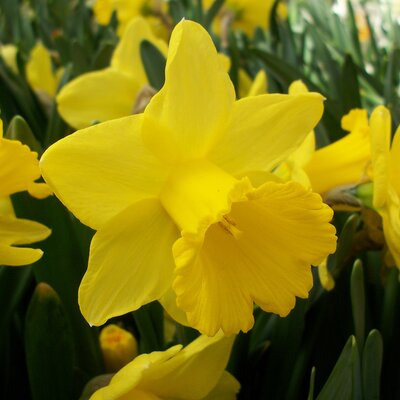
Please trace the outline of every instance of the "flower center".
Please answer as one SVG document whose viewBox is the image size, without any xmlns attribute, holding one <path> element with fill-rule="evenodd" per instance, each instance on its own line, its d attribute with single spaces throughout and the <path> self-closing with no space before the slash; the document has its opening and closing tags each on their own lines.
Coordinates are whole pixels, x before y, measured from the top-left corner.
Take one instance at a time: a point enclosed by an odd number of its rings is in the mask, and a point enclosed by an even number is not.
<svg viewBox="0 0 400 400">
<path fill-rule="evenodd" d="M 226 216 L 223 216 L 222 220 L 218 222 L 219 226 L 227 233 L 231 235 L 236 239 L 240 238 L 242 234 L 242 231 L 237 228 L 236 225 L 237 225 L 234 219 L 228 215 L 224 215 Z"/>
</svg>

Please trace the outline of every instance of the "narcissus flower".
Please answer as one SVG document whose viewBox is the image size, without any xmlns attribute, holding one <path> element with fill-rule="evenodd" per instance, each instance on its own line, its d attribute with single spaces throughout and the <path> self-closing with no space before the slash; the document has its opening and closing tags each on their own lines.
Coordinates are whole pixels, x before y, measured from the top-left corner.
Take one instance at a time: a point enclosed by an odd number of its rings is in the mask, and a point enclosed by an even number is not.
<svg viewBox="0 0 400 400">
<path fill-rule="evenodd" d="M 118 28 L 118 34 L 122 35 L 131 21 L 135 18 L 139 16 L 145 17 L 151 26 L 153 31 L 158 37 L 166 37 L 166 29 L 160 17 L 165 15 L 161 12 L 165 11 L 166 3 L 162 0 L 96 0 L 93 9 L 96 19 L 100 25 L 107 25 L 110 21 L 113 12 L 117 12 Z"/>
<path fill-rule="evenodd" d="M 28 82 L 33 89 L 37 92 L 39 96 L 43 96 L 47 99 L 51 99 L 55 96 L 60 79 L 63 72 L 62 68 L 55 70 L 53 69 L 50 52 L 39 41 L 32 50 L 28 61 L 26 65 L 26 74 Z"/>
<path fill-rule="evenodd" d="M 214 335 L 221 328 L 226 334 L 249 330 L 253 324 L 253 302 L 268 311 L 284 316 L 295 306 L 295 296 L 307 297 L 312 284 L 310 264 L 317 265 L 335 249 L 335 228 L 329 223 L 333 211 L 323 203 L 320 196 L 294 182 L 278 183 L 270 180 L 255 190 L 246 175 L 259 171 L 270 171 L 287 157 L 304 139 L 320 118 L 323 110 L 322 96 L 315 93 L 295 95 L 259 95 L 235 101 L 234 88 L 209 36 L 201 26 L 191 21 L 183 21 L 173 30 L 167 62 L 165 85 L 151 100 L 144 113 L 103 123 L 77 132 L 51 146 L 44 155 L 41 162 L 44 177 L 64 204 L 84 223 L 98 231 L 92 241 L 88 270 L 80 286 L 79 301 L 83 315 L 91 324 L 100 325 L 112 316 L 124 314 L 154 300 L 176 297 L 176 301 L 168 301 L 184 312 L 190 325 L 209 335 Z"/>
<path fill-rule="evenodd" d="M 400 268 L 400 160 L 400 129 L 397 130 L 390 147 L 391 133 L 391 118 L 390 113 L 384 106 L 379 106 L 373 112 L 370 119 L 372 160 L 373 180 L 374 184 L 373 201 L 374 208 L 376 208 L 382 218 L 384 234 L 389 249 L 393 257 L 397 267 Z"/>
<path fill-rule="evenodd" d="M 28 244 L 43 240 L 49 236 L 50 230 L 42 224 L 29 220 L 16 218 L 8 199 L 11 194 L 22 191 L 28 190 L 30 194 L 38 198 L 43 198 L 50 194 L 48 187 L 44 184 L 33 182 L 40 177 L 40 172 L 37 157 L 37 153 L 30 151 L 28 147 L 15 140 L 9 140 L 2 137 L 2 122 L 0 119 L 0 198 L 2 206 L 0 208 L 0 265 L 18 266 L 30 264 L 41 258 L 43 252 L 38 249 L 16 247 L 14 246 Z"/>
<path fill-rule="evenodd" d="M 268 29 L 270 22 L 270 15 L 276 0 L 226 0 L 222 9 L 221 18 L 229 19 L 234 29 L 238 28 L 243 30 L 246 33 L 251 36 L 253 35 L 255 28 L 259 27 L 264 29 Z M 282 19 L 287 19 L 287 5 L 280 1 L 277 7 L 277 16 Z M 203 3 L 205 8 L 209 7 L 213 4 L 214 0 L 204 0 Z"/>
<path fill-rule="evenodd" d="M 142 64 L 140 53 L 140 43 L 144 40 L 148 40 L 158 48 L 163 54 L 167 54 L 167 46 L 163 41 L 156 38 L 151 31 L 146 21 L 139 17 L 131 22 L 113 54 L 110 67 L 103 70 L 83 74 L 63 87 L 57 97 L 58 110 L 62 117 L 72 126 L 76 128 L 88 127 L 95 122 L 104 121 L 130 115 L 133 113 L 137 97 L 140 91 L 148 82 L 144 68 Z"/>
<path fill-rule="evenodd" d="M 239 384 L 234 377 L 224 370 L 228 361 L 234 337 L 227 338 L 219 334 L 212 338 L 201 336 L 184 348 L 180 344 L 161 352 L 156 352 L 141 355 L 136 358 L 113 377 L 109 385 L 95 392 L 90 400 L 148 399 L 161 400 L 173 399 L 180 400 L 234 400 L 240 388 Z"/>
<path fill-rule="evenodd" d="M 17 57 L 18 49 L 15 45 L 11 44 L 6 44 L 8 45 L 0 45 L 0 54 L 7 66 L 16 74 L 18 74 Z"/>
<path fill-rule="evenodd" d="M 342 118 L 342 128 L 350 133 L 341 139 L 317 150 L 315 148 L 315 133 L 311 131 L 302 144 L 286 161 L 277 173 L 285 179 L 292 179 L 312 188 L 316 192 L 323 194 L 330 190 L 340 186 L 360 183 L 366 176 L 366 170 L 371 157 L 368 118 L 367 111 L 362 109 L 354 109 Z M 307 87 L 300 81 L 296 81 L 289 87 L 289 93 L 294 94 L 307 93 Z"/>
</svg>

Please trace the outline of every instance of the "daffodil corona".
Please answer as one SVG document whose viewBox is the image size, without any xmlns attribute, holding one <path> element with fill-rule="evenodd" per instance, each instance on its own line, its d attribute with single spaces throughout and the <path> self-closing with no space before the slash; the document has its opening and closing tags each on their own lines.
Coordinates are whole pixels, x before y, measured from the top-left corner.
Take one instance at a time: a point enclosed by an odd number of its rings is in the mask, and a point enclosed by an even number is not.
<svg viewBox="0 0 400 400">
<path fill-rule="evenodd" d="M 190 325 L 209 335 L 215 335 L 220 328 L 227 334 L 250 330 L 253 324 L 253 303 L 285 317 L 294 306 L 296 296 L 307 297 L 312 284 L 311 264 L 317 265 L 336 248 L 335 228 L 329 223 L 333 211 L 323 203 L 320 196 L 294 182 L 287 183 L 265 182 L 255 190 L 247 176 L 257 171 L 270 172 L 296 148 L 319 120 L 323 111 L 322 96 L 315 93 L 292 95 L 260 95 L 235 101 L 234 89 L 207 32 L 199 24 L 183 20 L 173 31 L 167 60 L 165 85 L 151 100 L 144 113 L 111 121 L 81 130 L 51 146 L 40 161 L 44 178 L 64 204 L 84 223 L 97 230 L 91 245 L 89 265 L 80 287 L 79 302 L 83 315 L 91 324 L 100 325 L 110 318 L 134 310 L 151 301 L 160 300 L 171 315 L 184 315 Z"/>
</svg>

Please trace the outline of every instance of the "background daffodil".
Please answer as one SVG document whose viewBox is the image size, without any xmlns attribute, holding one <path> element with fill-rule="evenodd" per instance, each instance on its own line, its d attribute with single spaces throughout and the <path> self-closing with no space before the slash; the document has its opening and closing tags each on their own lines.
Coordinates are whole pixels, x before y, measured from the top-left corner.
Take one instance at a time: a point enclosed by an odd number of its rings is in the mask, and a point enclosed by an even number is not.
<svg viewBox="0 0 400 400">
<path fill-rule="evenodd" d="M 374 184 L 373 199 L 373 205 L 382 217 L 383 227 L 385 238 L 390 251 L 398 268 L 400 268 L 400 180 L 400 129 L 397 129 L 390 147 L 391 135 L 391 118 L 389 110 L 383 106 L 379 106 L 373 112 L 370 119 L 371 135 L 372 163 L 373 180 Z"/>
<path fill-rule="evenodd" d="M 176 305 L 184 311 L 190 325 L 209 335 L 214 335 L 221 328 L 226 334 L 249 330 L 253 324 L 253 301 L 265 310 L 286 316 L 295 305 L 295 296 L 307 297 L 312 284 L 311 264 L 318 264 L 335 249 L 335 229 L 329 222 L 333 214 L 318 195 L 293 182 L 283 184 L 269 181 L 255 190 L 246 175 L 254 171 L 270 171 L 287 157 L 301 143 L 322 115 L 322 96 L 315 93 L 295 95 L 260 95 L 236 101 L 233 87 L 208 33 L 199 25 L 190 21 L 183 21 L 173 30 L 167 62 L 165 86 L 152 99 L 144 113 L 104 123 L 79 131 L 51 146 L 45 153 L 41 162 L 44 178 L 64 204 L 83 222 L 98 231 L 92 241 L 88 270 L 81 284 L 79 298 L 82 313 L 91 324 L 100 325 L 110 317 L 132 311 L 147 303 L 170 295 L 171 287 L 176 295 Z"/>
<path fill-rule="evenodd" d="M 362 109 L 354 109 L 342 118 L 342 128 L 350 133 L 342 138 L 324 147 L 316 149 L 315 144 L 315 133 L 311 131 L 304 141 L 276 171 L 279 176 L 286 180 L 292 179 L 306 186 L 311 187 L 313 191 L 323 194 L 337 187 L 360 183 L 365 176 L 367 167 L 371 156 L 368 119 L 367 111 Z M 308 93 L 307 88 L 300 80 L 292 83 L 289 89 L 290 94 Z"/>
<path fill-rule="evenodd" d="M 78 129 L 92 125 L 94 122 L 105 121 L 125 116 L 132 114 L 138 93 L 148 82 L 140 56 L 140 43 L 144 40 L 148 40 L 158 48 L 165 55 L 167 51 L 167 45 L 161 40 L 156 38 L 145 20 L 138 16 L 130 23 L 113 54 L 110 67 L 103 70 L 91 72 L 83 74 L 63 87 L 57 97 L 58 110 L 62 117 L 73 127 Z"/>
<path fill-rule="evenodd" d="M 165 351 L 140 355 L 116 374 L 112 379 L 109 385 L 95 392 L 91 400 L 145 399 L 160 400 L 164 399 L 191 400 L 235 400 L 240 386 L 234 377 L 224 370 L 227 364 L 234 337 L 226 338 L 221 333 L 212 338 L 201 336 L 184 348 L 180 345 L 173 346 Z"/>
<path fill-rule="evenodd" d="M 146 17 L 146 19 L 151 26 L 154 33 L 161 37 L 166 37 L 166 28 L 162 20 L 158 17 L 162 16 L 166 17 L 163 13 L 166 7 L 166 2 L 163 0 L 96 0 L 93 9 L 94 13 L 99 24 L 103 25 L 107 25 L 110 21 L 113 12 L 117 12 L 118 28 L 118 34 L 122 35 L 131 21 L 136 17 L 141 16 Z"/>
<path fill-rule="evenodd" d="M 48 187 L 44 184 L 33 182 L 40 177 L 40 172 L 37 157 L 37 153 L 33 152 L 26 146 L 17 141 L 3 138 L 2 122 L 0 119 L 0 238 L 0 265 L 18 266 L 30 264 L 40 259 L 43 253 L 40 249 L 25 248 L 14 246 L 28 244 L 43 240 L 48 237 L 51 231 L 46 226 L 30 220 L 16 218 L 8 198 L 11 194 L 22 191 L 28 190 L 30 194 L 38 198 L 43 198 L 50 194 Z"/>
</svg>

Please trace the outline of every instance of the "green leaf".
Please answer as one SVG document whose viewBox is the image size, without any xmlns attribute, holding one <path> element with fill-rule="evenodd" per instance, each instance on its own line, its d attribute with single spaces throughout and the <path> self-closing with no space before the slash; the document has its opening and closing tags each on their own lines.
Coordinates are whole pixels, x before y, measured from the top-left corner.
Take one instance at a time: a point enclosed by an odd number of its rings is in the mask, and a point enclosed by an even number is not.
<svg viewBox="0 0 400 400">
<path fill-rule="evenodd" d="M 310 377 L 309 391 L 308 393 L 307 400 L 313 400 L 314 398 L 314 394 L 315 376 L 316 371 L 315 367 L 312 367 Z"/>
<path fill-rule="evenodd" d="M 360 363 L 356 340 L 354 336 L 351 336 L 348 340 L 342 351 L 338 360 L 327 381 L 323 387 L 316 400 L 351 400 L 359 397 L 354 394 L 358 392 L 356 387 L 359 381 Z"/>
<path fill-rule="evenodd" d="M 362 370 L 363 386 L 364 400 L 378 400 L 380 397 L 380 387 L 381 373 L 383 354 L 383 342 L 381 334 L 378 330 L 374 329 L 369 334 L 365 343 L 362 360 Z"/>
<path fill-rule="evenodd" d="M 364 276 L 363 267 L 360 260 L 356 260 L 354 264 L 351 276 L 351 297 L 353 317 L 354 327 L 355 331 L 355 335 L 359 349 L 361 355 L 364 343 L 365 327 L 365 299 Z"/>
<path fill-rule="evenodd" d="M 337 246 L 336 252 L 334 256 L 335 258 L 335 265 L 332 272 L 335 280 L 343 267 L 348 260 L 350 256 L 350 251 L 352 247 L 354 240 L 355 235 L 360 220 L 360 216 L 354 213 L 349 216 L 344 225 L 340 233 Z"/>
<path fill-rule="evenodd" d="M 141 42 L 140 49 L 141 56 L 145 71 L 149 82 L 152 87 L 159 91 L 164 84 L 165 78 L 165 70 L 166 60 L 162 53 L 156 48 L 153 44 L 146 40 Z"/>
<path fill-rule="evenodd" d="M 361 101 L 357 70 L 351 56 L 347 55 L 345 59 L 342 71 L 341 79 L 342 91 L 343 113 L 346 114 L 352 109 L 357 108 L 361 108 Z"/>
<path fill-rule="evenodd" d="M 11 121 L 8 128 L 7 132 L 5 136 L 10 139 L 14 140 L 18 140 L 29 147 L 33 151 L 37 152 L 39 156 L 42 154 L 43 150 L 40 144 L 35 137 L 26 121 L 20 116 L 15 116 Z"/>
<path fill-rule="evenodd" d="M 164 350 L 164 341 L 163 318 L 164 318 L 163 309 L 158 302 L 153 302 L 143 306 L 133 313 L 132 313 L 140 336 L 139 341 L 139 347 L 140 353 L 149 353 L 153 351 L 157 351 Z"/>
<path fill-rule="evenodd" d="M 4 332 L 14 311 L 26 295 L 26 293 L 33 281 L 32 269 L 29 267 L 20 268 L 10 267 L 0 267 L 0 303 L 3 311 L 0 314 L 0 332 Z"/>
<path fill-rule="evenodd" d="M 212 22 L 219 12 L 225 1 L 226 0 L 215 0 L 211 6 L 207 11 L 205 14 L 204 21 L 204 25 L 208 30 L 211 25 Z"/>
<path fill-rule="evenodd" d="M 27 312 L 25 326 L 25 335 L 26 357 L 32 396 L 34 400 L 52 399 L 69 400 L 73 397 L 72 389 L 73 385 L 74 350 L 70 325 L 60 299 L 54 290 L 48 285 L 44 283 L 39 283 L 34 293 Z"/>
</svg>

